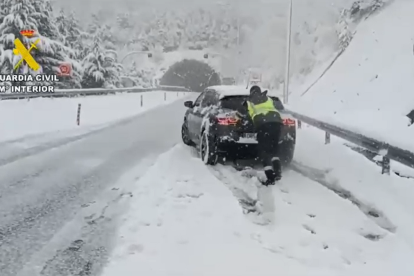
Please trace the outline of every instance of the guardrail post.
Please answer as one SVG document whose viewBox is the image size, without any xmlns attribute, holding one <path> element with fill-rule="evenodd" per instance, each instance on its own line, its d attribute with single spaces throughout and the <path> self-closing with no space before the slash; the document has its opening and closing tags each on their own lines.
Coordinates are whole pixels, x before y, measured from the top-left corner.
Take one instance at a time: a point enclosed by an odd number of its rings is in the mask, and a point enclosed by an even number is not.
<svg viewBox="0 0 414 276">
<path fill-rule="evenodd" d="M 301 129 L 301 121 L 299 120 L 297 120 L 297 123 L 298 129 Z"/>
<path fill-rule="evenodd" d="M 81 109 L 81 105 L 79 102 L 78 106 L 77 115 L 77 124 L 79 127 L 80 123 L 80 115 Z"/>
<path fill-rule="evenodd" d="M 329 132 L 325 132 L 325 144 L 329 144 L 331 140 L 330 137 L 330 133 Z"/>
<path fill-rule="evenodd" d="M 143 96 L 141 93 L 140 98 L 140 104 L 142 108 L 143 106 Z"/>
<path fill-rule="evenodd" d="M 167 95 L 165 91 L 164 93 L 164 101 L 168 100 L 167 99 L 167 96 L 165 95 Z"/>
<path fill-rule="evenodd" d="M 390 158 L 386 157 L 388 156 L 383 156 L 382 159 L 382 174 L 388 174 L 389 176 L 390 172 Z"/>
</svg>

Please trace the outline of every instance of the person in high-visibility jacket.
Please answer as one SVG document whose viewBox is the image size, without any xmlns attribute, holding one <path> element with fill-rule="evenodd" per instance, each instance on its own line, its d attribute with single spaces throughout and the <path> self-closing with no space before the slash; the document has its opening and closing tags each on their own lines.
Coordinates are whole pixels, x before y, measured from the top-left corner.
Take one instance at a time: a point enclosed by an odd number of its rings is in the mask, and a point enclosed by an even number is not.
<svg viewBox="0 0 414 276">
<path fill-rule="evenodd" d="M 246 102 L 247 109 L 249 116 L 253 122 L 257 134 L 258 148 L 258 155 L 262 160 L 267 180 L 264 184 L 267 185 L 273 185 L 276 181 L 281 179 L 281 162 L 277 155 L 278 153 L 279 141 L 283 124 L 283 121 L 280 113 L 277 109 L 272 99 L 266 95 L 267 91 L 262 92 L 260 86 L 251 86 L 249 99 Z"/>
</svg>

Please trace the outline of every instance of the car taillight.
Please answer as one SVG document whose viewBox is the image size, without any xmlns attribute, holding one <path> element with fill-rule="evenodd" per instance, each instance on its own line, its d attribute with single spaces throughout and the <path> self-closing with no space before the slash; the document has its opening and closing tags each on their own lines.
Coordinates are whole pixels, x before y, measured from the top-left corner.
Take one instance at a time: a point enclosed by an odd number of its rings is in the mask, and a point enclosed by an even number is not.
<svg viewBox="0 0 414 276">
<path fill-rule="evenodd" d="M 294 126 L 296 125 L 296 121 L 294 119 L 286 118 L 287 119 L 283 119 L 283 124 L 287 126 Z"/>
<path fill-rule="evenodd" d="M 239 120 L 238 118 L 217 118 L 217 123 L 220 125 L 236 125 Z"/>
</svg>

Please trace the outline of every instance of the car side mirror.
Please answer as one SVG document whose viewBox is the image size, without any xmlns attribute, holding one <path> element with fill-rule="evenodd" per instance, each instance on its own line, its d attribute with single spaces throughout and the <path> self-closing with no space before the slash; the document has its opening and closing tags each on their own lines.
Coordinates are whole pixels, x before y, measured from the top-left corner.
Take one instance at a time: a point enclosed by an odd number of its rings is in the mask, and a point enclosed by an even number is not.
<svg viewBox="0 0 414 276">
<path fill-rule="evenodd" d="M 192 101 L 185 101 L 184 104 L 185 107 L 189 108 L 193 108 L 194 105 Z"/>
</svg>

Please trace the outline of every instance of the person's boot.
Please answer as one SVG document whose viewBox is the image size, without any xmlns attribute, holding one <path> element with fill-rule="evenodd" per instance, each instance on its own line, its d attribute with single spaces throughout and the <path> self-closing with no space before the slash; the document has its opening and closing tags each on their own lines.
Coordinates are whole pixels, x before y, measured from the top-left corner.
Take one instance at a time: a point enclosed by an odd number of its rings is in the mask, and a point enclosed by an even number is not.
<svg viewBox="0 0 414 276">
<path fill-rule="evenodd" d="M 280 159 L 277 157 L 276 157 L 272 159 L 272 163 L 274 171 L 275 176 L 275 180 L 277 181 L 281 180 L 282 176 L 282 172 Z"/>
<path fill-rule="evenodd" d="M 276 177 L 274 170 L 265 170 L 265 173 L 267 180 L 262 184 L 266 186 L 271 185 L 275 185 Z"/>
</svg>

